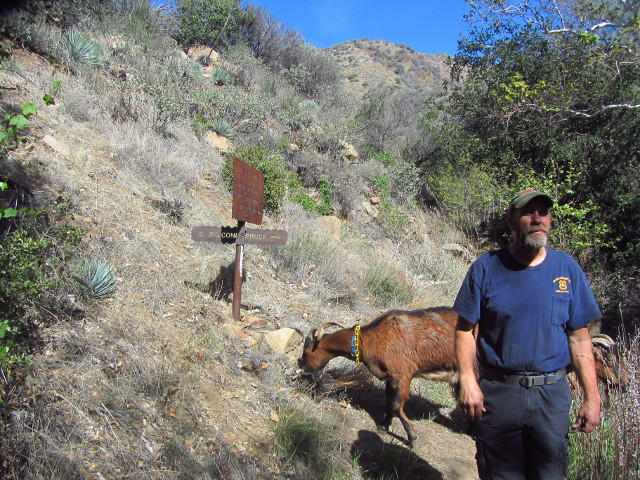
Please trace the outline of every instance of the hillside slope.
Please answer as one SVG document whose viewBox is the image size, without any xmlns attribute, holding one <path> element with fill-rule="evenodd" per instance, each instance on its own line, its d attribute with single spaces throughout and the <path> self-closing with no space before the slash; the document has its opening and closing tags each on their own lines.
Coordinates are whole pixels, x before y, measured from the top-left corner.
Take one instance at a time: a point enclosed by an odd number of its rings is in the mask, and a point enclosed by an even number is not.
<svg viewBox="0 0 640 480">
<path fill-rule="evenodd" d="M 450 80 L 450 69 L 447 63 L 449 57 L 445 54 L 432 55 L 416 52 L 409 47 L 380 40 L 363 39 L 344 42 L 327 49 L 336 59 L 343 73 L 343 87 L 348 91 L 359 97 L 376 87 L 383 85 L 414 90 L 416 95 L 426 94 L 432 97 L 438 95 L 442 90 L 442 82 Z"/>
<path fill-rule="evenodd" d="M 384 456 L 395 462 L 399 478 L 464 480 L 476 478 L 473 443 L 455 412 L 448 388 L 417 381 L 409 407 L 421 439 L 412 451 L 401 441 L 405 433 L 396 420 L 392 436 L 376 433 L 374 420 L 380 420 L 383 390 L 378 382 L 357 371 L 360 382 L 346 387 L 346 380 L 327 381 L 325 393 L 316 396 L 295 369 L 303 334 L 328 318 L 351 324 L 369 321 L 383 308 L 355 286 L 344 294 L 345 301 L 329 302 L 323 292 L 331 291 L 329 298 L 342 298 L 332 290 L 348 289 L 363 274 L 362 266 L 373 257 L 388 260 L 416 291 L 415 299 L 403 308 L 449 304 L 468 263 L 442 247 L 459 240 L 458 234 L 424 212 L 411 212 L 412 244 L 382 233 L 369 209 L 363 207 L 353 220 L 338 220 L 339 233 L 323 233 L 318 217 L 288 204 L 279 216 L 266 216 L 262 228 L 285 228 L 290 233 L 290 246 L 316 240 L 334 256 L 345 282 L 337 287 L 315 272 L 325 258 L 311 257 L 304 280 L 294 279 L 280 268 L 273 249 L 249 246 L 245 248 L 242 323 L 231 317 L 227 278 L 235 258 L 232 246 L 192 242 L 190 232 L 195 225 L 232 225 L 231 196 L 220 176 L 224 157 L 186 124 L 174 122 L 162 136 L 143 121 L 115 120 L 110 109 L 116 96 L 107 73 L 78 76 L 53 67 L 44 58 L 12 47 L 11 67 L 0 70 L 5 110 L 42 97 L 54 78 L 63 84 L 55 105 L 41 108 L 29 131 L 28 142 L 13 154 L 5 167 L 23 172 L 37 204 L 50 204 L 58 197 L 71 203 L 72 223 L 85 229 L 80 255 L 106 258 L 118 268 L 118 291 L 114 297 L 100 302 L 69 296 L 74 309 L 42 326 L 42 346 L 27 369 L 10 372 L 3 417 L 4 422 L 2 471 L 4 478 L 144 479 L 159 478 L 308 478 L 309 474 L 273 449 L 277 422 L 294 410 L 331 427 L 331 462 L 344 478 L 383 478 Z M 291 343 L 278 350 L 272 334 L 290 329 Z M 403 266 L 414 262 L 425 266 L 424 276 L 416 276 Z M 367 193 L 354 190 L 355 204 L 371 206 Z"/>
</svg>

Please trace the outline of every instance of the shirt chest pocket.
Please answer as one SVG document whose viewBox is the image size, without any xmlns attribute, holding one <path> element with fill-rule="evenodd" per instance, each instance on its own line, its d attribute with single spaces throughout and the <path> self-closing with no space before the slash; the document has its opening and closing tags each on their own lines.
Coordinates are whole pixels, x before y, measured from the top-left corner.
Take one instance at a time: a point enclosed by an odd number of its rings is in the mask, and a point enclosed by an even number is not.
<svg viewBox="0 0 640 480">
<path fill-rule="evenodd" d="M 552 297 L 551 321 L 553 325 L 558 326 L 565 327 L 566 323 L 568 322 L 569 318 L 570 298 Z"/>
</svg>

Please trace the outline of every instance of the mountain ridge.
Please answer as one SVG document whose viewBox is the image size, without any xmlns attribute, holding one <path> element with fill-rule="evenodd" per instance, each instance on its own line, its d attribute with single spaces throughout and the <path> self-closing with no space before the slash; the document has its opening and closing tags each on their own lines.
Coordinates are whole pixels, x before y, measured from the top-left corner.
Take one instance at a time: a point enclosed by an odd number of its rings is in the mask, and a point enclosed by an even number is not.
<svg viewBox="0 0 640 480">
<path fill-rule="evenodd" d="M 346 41 L 325 49 L 337 62 L 343 73 L 342 86 L 348 91 L 358 96 L 364 95 L 372 89 L 382 85 L 419 91 L 419 92 L 437 96 L 441 93 L 443 83 L 451 80 L 449 62 L 451 57 L 445 53 L 437 54 L 427 54 L 414 51 L 411 47 L 382 40 L 363 39 Z"/>
</svg>

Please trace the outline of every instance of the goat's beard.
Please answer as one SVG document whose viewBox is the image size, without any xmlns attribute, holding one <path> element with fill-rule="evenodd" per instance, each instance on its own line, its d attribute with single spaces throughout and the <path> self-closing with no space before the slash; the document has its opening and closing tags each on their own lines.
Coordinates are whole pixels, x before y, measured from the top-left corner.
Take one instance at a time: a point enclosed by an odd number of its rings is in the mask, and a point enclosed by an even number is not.
<svg viewBox="0 0 640 480">
<path fill-rule="evenodd" d="M 543 248 L 547 246 L 549 239 L 549 232 L 546 228 L 542 227 L 536 227 L 529 230 L 520 230 L 520 237 L 524 245 L 534 248 Z M 540 230 L 544 231 L 542 235 L 538 234 L 534 234 L 532 233 Z"/>
</svg>

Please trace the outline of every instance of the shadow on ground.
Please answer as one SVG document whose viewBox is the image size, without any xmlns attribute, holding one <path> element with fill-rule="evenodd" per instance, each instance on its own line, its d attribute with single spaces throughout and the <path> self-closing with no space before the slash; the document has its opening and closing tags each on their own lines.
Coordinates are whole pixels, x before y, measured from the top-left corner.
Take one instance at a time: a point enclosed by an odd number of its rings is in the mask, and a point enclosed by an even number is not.
<svg viewBox="0 0 640 480">
<path fill-rule="evenodd" d="M 440 472 L 406 446 L 385 442 L 377 433 L 367 430 L 359 430 L 358 438 L 352 445 L 350 453 L 354 462 L 358 464 L 362 470 L 363 478 L 369 480 L 387 479 L 392 478 L 396 479 L 427 480 L 440 480 L 444 478 Z"/>
<path fill-rule="evenodd" d="M 386 401 L 384 387 L 384 383 L 379 381 L 366 372 L 356 369 L 350 372 L 346 372 L 342 369 L 337 371 L 326 370 L 316 386 L 317 393 L 328 395 L 333 395 L 368 413 L 376 426 L 385 418 L 386 410 Z M 469 434 L 470 430 L 468 422 L 458 409 L 454 409 L 450 414 L 442 414 L 445 405 L 430 400 L 420 395 L 411 394 L 404 407 L 407 417 L 413 422 L 418 422 L 424 420 L 429 420 L 442 426 L 455 433 Z M 399 431 L 405 433 L 399 425 L 399 419 L 394 418 L 394 424 L 398 422 Z"/>
</svg>

